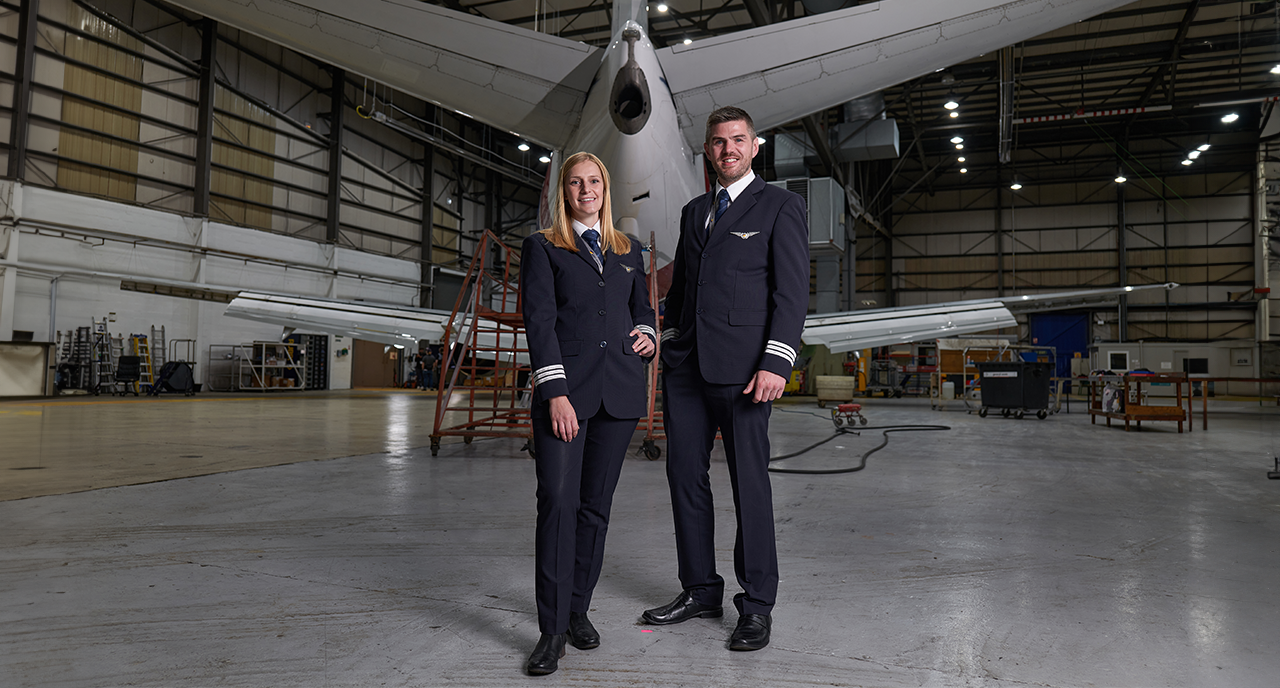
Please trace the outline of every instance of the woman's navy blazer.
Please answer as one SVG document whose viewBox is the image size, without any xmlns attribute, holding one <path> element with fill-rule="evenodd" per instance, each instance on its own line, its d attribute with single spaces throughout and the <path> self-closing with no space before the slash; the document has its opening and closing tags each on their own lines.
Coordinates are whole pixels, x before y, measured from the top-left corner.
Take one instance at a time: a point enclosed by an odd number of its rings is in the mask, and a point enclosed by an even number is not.
<svg viewBox="0 0 1280 688">
<path fill-rule="evenodd" d="M 654 312 L 651 307 L 640 242 L 630 238 L 632 250 L 623 256 L 606 251 L 603 271 L 599 270 L 582 237 L 577 237 L 578 253 L 557 247 L 542 234 L 537 232 L 524 240 L 521 261 L 522 308 L 531 364 L 534 392 L 532 413 L 536 417 L 548 416 L 548 399 L 567 394 L 579 418 L 592 418 L 602 406 L 613 418 L 639 418 L 647 413 L 645 360 L 633 351 L 631 329 L 638 329 L 656 341 Z"/>
</svg>

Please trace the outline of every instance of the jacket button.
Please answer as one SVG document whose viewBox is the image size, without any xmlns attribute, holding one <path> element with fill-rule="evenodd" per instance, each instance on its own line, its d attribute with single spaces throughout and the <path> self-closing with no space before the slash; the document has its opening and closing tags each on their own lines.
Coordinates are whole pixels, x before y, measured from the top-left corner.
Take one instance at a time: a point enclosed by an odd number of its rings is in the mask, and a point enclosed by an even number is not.
<svg viewBox="0 0 1280 688">
<path fill-rule="evenodd" d="M 598 286 L 603 287 L 605 286 L 605 282 L 604 281 L 600 281 L 599 283 L 598 281 Z"/>
<path fill-rule="evenodd" d="M 706 281 L 704 280 L 700 280 L 696 283 L 700 286 L 706 284 Z"/>
<path fill-rule="evenodd" d="M 606 313 L 606 311 L 602 309 L 597 313 L 601 316 L 604 316 Z"/>
<path fill-rule="evenodd" d="M 704 313 L 704 309 L 700 308 L 696 309 L 696 311 L 697 314 L 702 314 Z"/>
<path fill-rule="evenodd" d="M 704 259 L 708 258 L 708 253 L 705 253 L 705 252 L 701 254 L 701 257 Z"/>
<path fill-rule="evenodd" d="M 607 347 L 607 341 L 601 341 L 600 343 L 600 347 L 603 348 Z"/>
</svg>

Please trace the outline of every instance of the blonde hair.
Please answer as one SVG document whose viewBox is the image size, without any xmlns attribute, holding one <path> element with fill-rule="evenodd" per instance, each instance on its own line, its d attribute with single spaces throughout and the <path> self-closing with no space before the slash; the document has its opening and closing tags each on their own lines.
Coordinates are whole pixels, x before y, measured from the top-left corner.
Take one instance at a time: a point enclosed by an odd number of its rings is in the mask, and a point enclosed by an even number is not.
<svg viewBox="0 0 1280 688">
<path fill-rule="evenodd" d="M 552 226 L 541 231 L 553 245 L 574 252 L 578 251 L 576 239 L 568 209 L 568 203 L 564 191 L 568 175 L 573 168 L 584 162 L 592 162 L 599 168 L 604 188 L 600 214 L 601 224 L 601 249 L 620 255 L 629 253 L 633 247 L 629 238 L 614 227 L 612 217 L 610 189 L 611 185 L 607 169 L 598 157 L 588 152 L 578 152 L 568 157 L 561 166 L 552 208 Z"/>
</svg>

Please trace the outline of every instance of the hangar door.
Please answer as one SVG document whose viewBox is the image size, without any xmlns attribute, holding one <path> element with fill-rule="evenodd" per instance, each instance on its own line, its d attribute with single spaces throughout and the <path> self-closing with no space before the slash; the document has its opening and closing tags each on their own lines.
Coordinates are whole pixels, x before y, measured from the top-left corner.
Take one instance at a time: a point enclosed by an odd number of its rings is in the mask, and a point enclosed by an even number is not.
<svg viewBox="0 0 1280 688">
<path fill-rule="evenodd" d="M 382 343 L 356 339 L 353 343 L 352 388 L 371 388 L 395 387 L 397 382 L 396 375 L 397 358 L 400 350 L 383 345 Z"/>
<path fill-rule="evenodd" d="M 1039 346 L 1054 346 L 1057 354 L 1057 365 L 1055 376 L 1069 378 L 1071 374 L 1071 360 L 1078 351 L 1083 356 L 1087 354 L 1089 319 L 1089 313 L 1032 313 L 1028 319 L 1031 342 Z"/>
</svg>

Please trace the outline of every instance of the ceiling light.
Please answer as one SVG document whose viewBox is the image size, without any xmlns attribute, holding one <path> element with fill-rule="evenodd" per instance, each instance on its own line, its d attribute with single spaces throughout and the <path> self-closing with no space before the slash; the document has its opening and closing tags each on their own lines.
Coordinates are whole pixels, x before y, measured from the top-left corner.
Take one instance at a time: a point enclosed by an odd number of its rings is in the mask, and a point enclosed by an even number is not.
<svg viewBox="0 0 1280 688">
<path fill-rule="evenodd" d="M 959 156 L 957 159 L 958 162 L 966 162 L 966 157 L 964 156 Z"/>
<path fill-rule="evenodd" d="M 521 142 L 517 147 L 522 152 L 526 152 L 530 150 L 530 146 L 525 142 Z"/>
<path fill-rule="evenodd" d="M 1229 113 L 1221 118 L 1221 121 L 1228 124 L 1233 123 L 1239 119 L 1239 115 L 1236 113 Z"/>
<path fill-rule="evenodd" d="M 668 12 L 668 7 L 665 3 L 661 3 L 657 5 L 657 11 L 664 13 Z"/>
<path fill-rule="evenodd" d="M 542 155 L 544 156 L 540 156 L 539 161 L 544 164 L 549 163 L 551 162 L 551 158 L 547 155 Z"/>
<path fill-rule="evenodd" d="M 1015 191 L 1019 190 L 1024 187 L 1019 183 L 1020 182 L 1015 181 L 1010 185 L 1010 189 Z"/>
<path fill-rule="evenodd" d="M 966 174 L 968 170 L 966 169 L 968 168 L 961 168 L 960 171 L 961 174 Z"/>
<path fill-rule="evenodd" d="M 955 147 L 958 150 L 963 150 L 964 146 L 963 144 L 956 144 Z"/>
<path fill-rule="evenodd" d="M 1197 150 L 1202 152 L 1206 151 L 1210 149 L 1210 144 L 1206 143 L 1207 144 L 1203 144 L 1197 148 Z"/>
<path fill-rule="evenodd" d="M 1124 183 L 1128 180 L 1122 173 L 1118 173 L 1114 180 L 1117 183 Z"/>
<path fill-rule="evenodd" d="M 948 110 L 954 110 L 959 107 L 959 103 L 953 98 L 949 98 L 947 102 L 944 104 L 944 108 Z"/>
<path fill-rule="evenodd" d="M 949 117 L 952 118 L 958 118 L 959 114 L 957 111 L 953 111 L 949 113 Z"/>
<path fill-rule="evenodd" d="M 1280 64 L 1275 65 L 1270 71 L 1270 73 L 1275 74 L 1280 74 Z"/>
<path fill-rule="evenodd" d="M 758 145 L 762 145 L 766 143 L 766 139 L 762 136 L 757 136 L 757 137 L 756 141 Z"/>
<path fill-rule="evenodd" d="M 1189 152 L 1187 157 L 1193 160 L 1198 158 L 1202 153 L 1198 150 L 1194 150 Z"/>
<path fill-rule="evenodd" d="M 1193 164 L 1193 160 L 1189 159 L 1185 159 L 1180 163 L 1185 166 L 1189 166 Z"/>
<path fill-rule="evenodd" d="M 954 144 L 958 144 L 963 143 L 964 139 L 958 135 L 951 138 L 950 142 Z"/>
<path fill-rule="evenodd" d="M 689 45 L 693 42 L 691 38 L 685 38 L 683 41 L 683 45 Z"/>
</svg>

